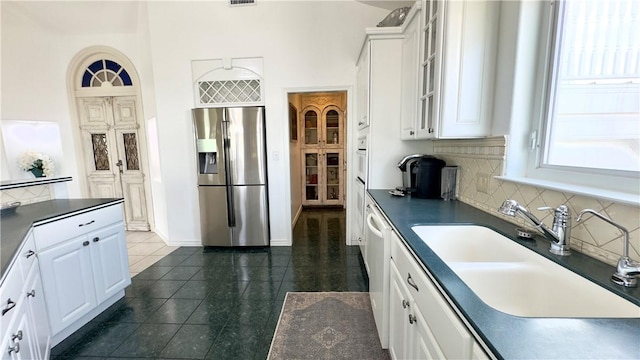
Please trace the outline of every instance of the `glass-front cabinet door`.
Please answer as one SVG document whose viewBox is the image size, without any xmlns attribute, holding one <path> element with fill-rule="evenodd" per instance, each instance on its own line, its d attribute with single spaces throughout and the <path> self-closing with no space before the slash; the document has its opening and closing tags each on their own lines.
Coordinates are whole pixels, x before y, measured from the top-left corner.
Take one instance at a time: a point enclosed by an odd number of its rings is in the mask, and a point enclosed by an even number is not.
<svg viewBox="0 0 640 360">
<path fill-rule="evenodd" d="M 338 205 L 342 204 L 343 195 L 342 192 L 342 173 L 343 175 L 342 166 L 343 162 L 341 150 L 332 151 L 327 149 L 324 156 L 324 188 L 323 195 L 324 204 L 331 205 Z"/>
<path fill-rule="evenodd" d="M 343 150 L 326 150 L 304 149 L 303 154 L 304 184 L 302 197 L 303 199 L 303 205 L 341 205 L 343 202 Z"/>
<path fill-rule="evenodd" d="M 343 137 L 343 119 L 342 112 L 337 108 L 331 106 L 326 108 L 323 114 L 323 144 L 328 148 L 342 148 L 344 144 Z"/>
<path fill-rule="evenodd" d="M 303 138 L 302 138 L 304 146 L 310 146 L 319 145 L 321 136 L 320 132 L 321 128 L 319 125 L 319 111 L 312 109 L 307 109 L 309 110 L 303 111 L 303 117 L 302 115 L 303 123 Z"/>
<path fill-rule="evenodd" d="M 434 137 L 438 126 L 440 86 L 441 70 L 443 21 L 444 3 L 437 0 L 423 0 L 423 10 L 424 32 L 423 37 L 424 41 L 422 45 L 421 79 L 420 112 L 417 133 L 417 138 L 425 138 Z"/>
<path fill-rule="evenodd" d="M 310 149 L 305 149 L 303 153 L 304 186 L 303 191 L 303 204 L 310 205 L 320 203 L 320 193 L 319 180 L 321 180 L 320 163 L 320 154 L 318 150 Z"/>
<path fill-rule="evenodd" d="M 302 201 L 302 205 L 342 205 L 344 201 L 344 189 L 343 180 L 344 168 L 343 149 L 345 144 L 344 133 L 344 113 L 337 106 L 329 105 L 321 110 L 314 106 L 305 107 L 300 113 L 300 125 L 302 137 Z"/>
</svg>

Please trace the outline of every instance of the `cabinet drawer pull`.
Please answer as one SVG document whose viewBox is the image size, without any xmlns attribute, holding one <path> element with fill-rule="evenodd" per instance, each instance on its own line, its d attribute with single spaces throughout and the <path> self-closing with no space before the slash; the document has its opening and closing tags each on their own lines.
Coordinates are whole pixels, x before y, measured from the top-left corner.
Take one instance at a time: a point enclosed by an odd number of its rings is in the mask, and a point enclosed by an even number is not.
<svg viewBox="0 0 640 360">
<path fill-rule="evenodd" d="M 419 290 L 416 284 L 412 278 L 409 272 L 406 280 L 408 284 L 412 287 L 417 291 L 419 291 Z"/>
<path fill-rule="evenodd" d="M 11 340 L 14 342 L 16 341 L 16 339 L 20 341 L 21 340 L 23 339 L 23 334 L 22 330 L 19 330 L 16 334 L 12 334 Z"/>
<path fill-rule="evenodd" d="M 25 258 L 30 258 L 32 256 L 36 254 L 33 250 L 28 250 L 25 255 L 27 257 Z"/>
<path fill-rule="evenodd" d="M 2 310 L 2 316 L 3 316 L 8 312 L 13 309 L 16 305 L 16 303 L 9 298 L 7 301 L 7 306 L 6 308 Z"/>
<path fill-rule="evenodd" d="M 412 324 L 416 323 L 417 321 L 416 317 L 414 316 L 416 315 L 409 314 L 409 323 Z"/>
<path fill-rule="evenodd" d="M 15 343 L 14 346 L 8 348 L 8 354 L 11 355 L 13 353 L 19 353 L 20 349 L 19 343 Z"/>
<path fill-rule="evenodd" d="M 80 224 L 77 226 L 81 227 L 89 225 L 95 223 L 95 220 L 92 220 L 92 221 L 82 224 Z"/>
<path fill-rule="evenodd" d="M 410 306 L 410 305 L 409 301 L 408 301 L 404 299 L 402 301 L 402 305 L 404 309 L 405 307 L 405 309 Z"/>
<path fill-rule="evenodd" d="M 89 241 L 84 241 L 83 244 L 83 246 L 87 246 L 91 244 L 90 243 Z"/>
<path fill-rule="evenodd" d="M 410 135 L 414 135 L 415 133 L 412 129 L 409 133 Z"/>
<path fill-rule="evenodd" d="M 33 290 L 27 293 L 27 298 L 30 297 L 35 297 L 35 289 L 31 289 Z"/>
<path fill-rule="evenodd" d="M 98 237 L 96 237 L 92 239 L 93 242 L 97 242 L 101 239 Z"/>
</svg>

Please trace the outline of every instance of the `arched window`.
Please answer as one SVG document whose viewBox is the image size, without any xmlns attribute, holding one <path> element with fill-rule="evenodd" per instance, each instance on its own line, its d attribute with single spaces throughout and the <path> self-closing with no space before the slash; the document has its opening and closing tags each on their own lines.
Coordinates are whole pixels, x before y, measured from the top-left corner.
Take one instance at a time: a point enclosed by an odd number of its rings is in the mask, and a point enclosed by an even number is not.
<svg viewBox="0 0 640 360">
<path fill-rule="evenodd" d="M 82 80 L 82 87 L 126 86 L 132 86 L 132 81 L 126 70 L 119 64 L 113 61 L 105 59 L 101 59 L 88 66 L 83 75 Z"/>
</svg>

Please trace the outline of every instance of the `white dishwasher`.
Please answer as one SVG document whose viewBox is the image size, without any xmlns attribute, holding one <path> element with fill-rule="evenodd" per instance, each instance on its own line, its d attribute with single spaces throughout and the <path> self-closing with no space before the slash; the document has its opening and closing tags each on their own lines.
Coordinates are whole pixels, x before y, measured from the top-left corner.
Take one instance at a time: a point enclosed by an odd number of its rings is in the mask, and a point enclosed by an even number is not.
<svg viewBox="0 0 640 360">
<path fill-rule="evenodd" d="M 389 283 L 390 237 L 391 227 L 385 219 L 371 198 L 367 195 L 366 215 L 366 224 L 367 260 L 369 267 L 369 289 L 372 308 L 381 344 L 383 348 L 388 348 L 389 314 Z"/>
</svg>

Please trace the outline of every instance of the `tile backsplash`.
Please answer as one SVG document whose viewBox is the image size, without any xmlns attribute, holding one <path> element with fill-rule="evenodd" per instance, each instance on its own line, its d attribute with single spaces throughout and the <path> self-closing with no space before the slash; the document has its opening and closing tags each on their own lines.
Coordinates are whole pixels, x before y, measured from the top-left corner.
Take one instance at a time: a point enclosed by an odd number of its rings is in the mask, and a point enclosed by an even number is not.
<svg viewBox="0 0 640 360">
<path fill-rule="evenodd" d="M 50 184 L 42 184 L 44 185 L 39 185 L 0 190 L 0 203 L 4 204 L 11 203 L 18 201 L 24 205 L 44 201 L 50 200 L 54 198 L 53 192 Z"/>
<path fill-rule="evenodd" d="M 459 177 L 458 200 L 523 227 L 532 228 L 521 216 L 515 218 L 502 215 L 497 210 L 505 199 L 514 199 L 532 212 L 550 227 L 554 215 L 550 212 L 536 211 L 537 208 L 547 206 L 554 208 L 565 203 L 572 212 L 571 249 L 580 252 L 612 265 L 616 264 L 623 251 L 623 235 L 617 228 L 606 223 L 599 219 L 591 219 L 591 215 L 585 215 L 583 222 L 575 223 L 575 214 L 585 208 L 591 208 L 612 219 L 626 228 L 630 233 L 630 243 L 629 256 L 635 260 L 640 260 L 640 208 L 597 198 L 502 181 L 494 178 L 503 174 L 505 151 L 505 137 L 494 137 L 485 139 L 453 140 L 434 140 L 434 155 L 446 161 L 447 165 L 456 165 L 460 167 Z M 483 188 L 478 182 L 478 178 L 488 174 L 489 183 L 485 191 L 478 191 Z"/>
</svg>

